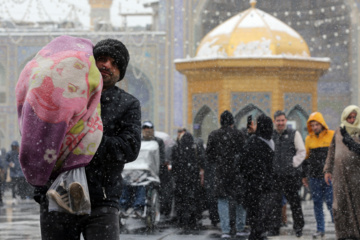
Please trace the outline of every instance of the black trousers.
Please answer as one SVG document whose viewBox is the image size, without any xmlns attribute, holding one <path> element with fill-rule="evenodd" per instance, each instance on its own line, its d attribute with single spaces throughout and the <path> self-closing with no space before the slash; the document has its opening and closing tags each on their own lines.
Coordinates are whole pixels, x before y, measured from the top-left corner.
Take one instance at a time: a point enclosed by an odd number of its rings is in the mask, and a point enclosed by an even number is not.
<svg viewBox="0 0 360 240">
<path fill-rule="evenodd" d="M 249 240 L 259 240 L 266 239 L 267 231 L 269 231 L 269 226 L 274 219 L 271 214 L 274 207 L 274 201 L 272 201 L 276 193 L 270 192 L 272 193 L 262 193 L 252 194 L 252 197 L 247 201 L 248 203 L 246 207 L 247 212 L 247 216 L 251 230 L 250 237 L 249 235 Z"/>
<path fill-rule="evenodd" d="M 161 165 L 159 177 L 160 177 L 160 210 L 162 215 L 168 216 L 171 214 L 173 198 L 173 191 L 174 185 L 172 177 L 170 172 L 165 165 Z"/>
<path fill-rule="evenodd" d="M 183 183 L 181 184 L 177 184 L 174 195 L 175 199 L 175 209 L 179 227 L 187 229 L 197 229 L 197 220 L 199 219 L 197 187 L 192 184 L 187 185 Z"/>
<path fill-rule="evenodd" d="M 285 196 L 290 206 L 292 213 L 292 217 L 294 222 L 293 227 L 294 230 L 301 230 L 304 226 L 304 218 L 301 205 L 301 198 L 299 194 L 300 189 L 302 184 L 301 179 L 301 175 L 297 176 L 275 176 L 275 184 L 276 194 L 274 198 L 276 205 L 273 210 L 273 214 L 276 220 L 272 224 L 272 230 L 278 231 L 280 227 L 281 222 L 282 206 L 282 196 Z"/>
<path fill-rule="evenodd" d="M 25 177 L 12 177 L 11 181 L 12 197 L 15 198 L 16 198 L 16 195 L 18 195 L 22 198 L 20 199 L 25 199 L 28 195 L 29 194 L 28 187 L 29 184 L 26 181 Z"/>
<path fill-rule="evenodd" d="M 116 240 L 120 240 L 118 209 L 109 207 L 99 207 L 92 210 L 91 215 L 76 215 L 59 212 L 48 212 L 47 202 L 40 205 L 40 223 L 42 240 L 80 240 L 81 232 L 85 240 L 96 240 L 101 239 Z"/>
</svg>

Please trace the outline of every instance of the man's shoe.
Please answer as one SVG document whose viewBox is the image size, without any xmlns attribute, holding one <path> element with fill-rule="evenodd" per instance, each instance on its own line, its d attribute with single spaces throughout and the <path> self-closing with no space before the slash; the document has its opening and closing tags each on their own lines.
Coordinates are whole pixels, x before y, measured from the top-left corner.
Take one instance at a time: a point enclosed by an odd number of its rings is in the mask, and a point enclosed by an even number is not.
<svg viewBox="0 0 360 240">
<path fill-rule="evenodd" d="M 238 232 L 236 233 L 236 237 L 240 237 L 249 236 L 250 234 L 251 233 L 246 231 L 242 230 L 244 231 Z"/>
<path fill-rule="evenodd" d="M 296 237 L 300 238 L 301 236 L 302 238 L 303 232 L 302 234 L 302 229 L 299 229 L 295 230 L 295 233 Z"/>
<path fill-rule="evenodd" d="M 267 236 L 279 236 L 280 234 L 280 232 L 277 228 L 276 230 L 274 229 L 269 231 L 268 230 Z"/>
<path fill-rule="evenodd" d="M 142 211 L 140 210 L 134 210 L 133 214 L 135 218 L 140 218 L 138 219 L 142 218 Z"/>
<path fill-rule="evenodd" d="M 222 240 L 230 240 L 231 238 L 232 237 L 228 234 L 222 234 L 221 237 Z"/>
<path fill-rule="evenodd" d="M 69 185 L 69 192 L 71 204 L 71 207 L 75 213 L 82 209 L 81 208 L 82 204 L 85 200 L 85 194 L 83 186 L 79 183 L 78 182 L 74 182 Z"/>
<path fill-rule="evenodd" d="M 324 232 L 316 231 L 313 235 L 313 239 L 323 239 L 325 235 L 325 233 Z"/>
<path fill-rule="evenodd" d="M 65 210 L 70 213 L 73 213 L 73 211 L 70 207 L 69 195 L 67 191 L 61 186 L 60 186 L 55 190 L 56 189 L 52 189 L 48 190 L 47 194 L 49 198 L 53 199 L 59 206 Z"/>
</svg>

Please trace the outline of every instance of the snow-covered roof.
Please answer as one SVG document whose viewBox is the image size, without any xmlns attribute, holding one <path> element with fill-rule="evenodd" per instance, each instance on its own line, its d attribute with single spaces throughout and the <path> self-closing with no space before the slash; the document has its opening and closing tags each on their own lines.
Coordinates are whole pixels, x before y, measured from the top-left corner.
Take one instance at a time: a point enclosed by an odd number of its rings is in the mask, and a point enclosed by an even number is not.
<svg viewBox="0 0 360 240">
<path fill-rule="evenodd" d="M 234 16 L 215 28 L 203 38 L 197 50 L 196 58 L 233 57 L 257 56 L 258 57 L 278 55 L 283 56 L 287 56 L 302 57 L 306 58 L 310 56 L 309 48 L 304 40 L 297 32 L 287 25 L 264 11 L 258 9 L 254 6 Z"/>
</svg>

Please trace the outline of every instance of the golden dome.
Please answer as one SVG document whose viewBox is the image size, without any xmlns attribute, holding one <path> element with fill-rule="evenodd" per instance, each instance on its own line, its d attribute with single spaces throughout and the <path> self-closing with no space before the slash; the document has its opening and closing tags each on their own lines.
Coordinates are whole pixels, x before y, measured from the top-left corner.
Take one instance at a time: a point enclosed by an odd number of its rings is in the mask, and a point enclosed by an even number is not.
<svg viewBox="0 0 360 240">
<path fill-rule="evenodd" d="M 208 33 L 202 40 L 197 50 L 196 58 L 231 57 L 244 57 L 279 56 L 310 57 L 309 47 L 304 40 L 297 32 L 287 25 L 276 18 L 259 9 L 255 8 L 256 1 L 251 1 L 252 7 L 234 16 L 218 26 Z"/>
</svg>

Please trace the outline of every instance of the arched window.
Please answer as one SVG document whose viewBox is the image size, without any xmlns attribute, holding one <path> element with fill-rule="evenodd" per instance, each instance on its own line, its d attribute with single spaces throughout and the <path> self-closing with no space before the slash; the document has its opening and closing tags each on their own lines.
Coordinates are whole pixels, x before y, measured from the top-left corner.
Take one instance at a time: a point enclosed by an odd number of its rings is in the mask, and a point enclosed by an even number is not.
<svg viewBox="0 0 360 240">
<path fill-rule="evenodd" d="M 304 140 L 308 133 L 307 128 L 307 123 L 308 115 L 304 109 L 299 105 L 297 105 L 291 109 L 287 115 L 288 122 L 287 123 L 289 127 L 293 127 L 292 128 L 297 130 L 302 136 Z"/>
<path fill-rule="evenodd" d="M 254 122 L 256 122 L 256 118 L 260 115 L 264 113 L 261 109 L 256 106 L 252 104 L 249 104 L 239 111 L 235 116 L 235 125 L 237 129 L 241 129 L 246 128 L 247 124 L 247 119 L 249 115 L 251 115 Z"/>
<path fill-rule="evenodd" d="M 210 132 L 218 128 L 218 120 L 217 116 L 208 106 L 204 105 L 198 112 L 195 116 L 193 124 L 194 136 L 196 138 L 200 138 L 205 141 L 203 143 L 207 143 L 208 136 Z"/>
</svg>

